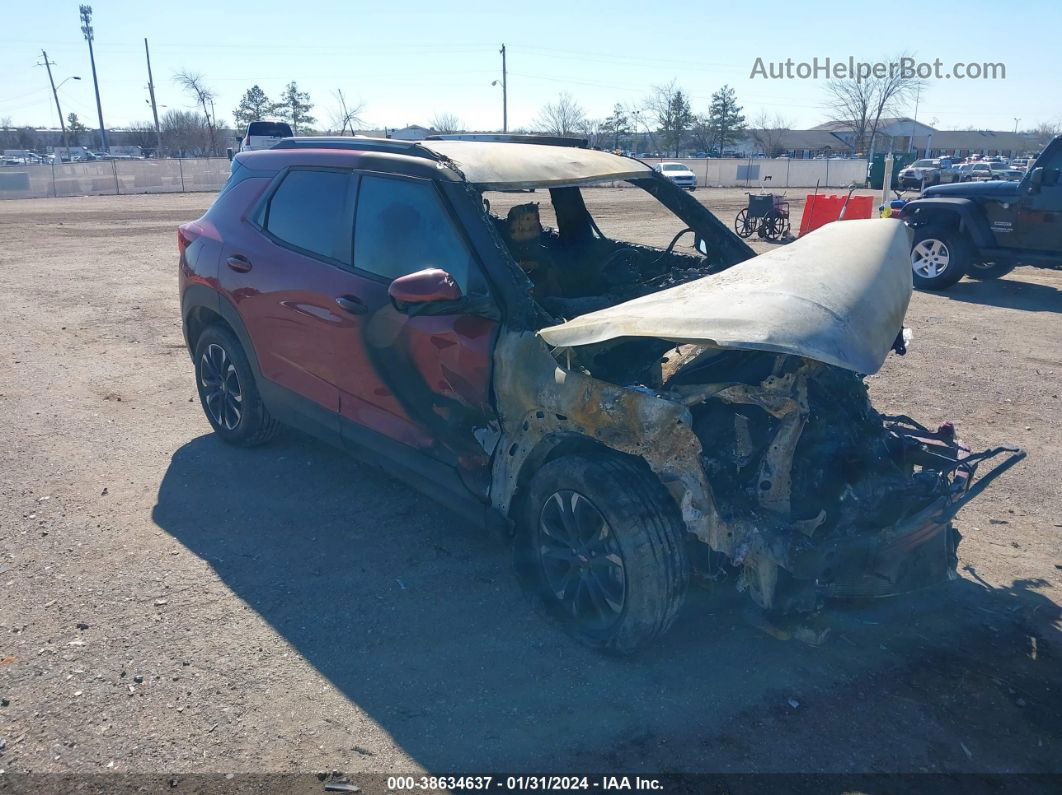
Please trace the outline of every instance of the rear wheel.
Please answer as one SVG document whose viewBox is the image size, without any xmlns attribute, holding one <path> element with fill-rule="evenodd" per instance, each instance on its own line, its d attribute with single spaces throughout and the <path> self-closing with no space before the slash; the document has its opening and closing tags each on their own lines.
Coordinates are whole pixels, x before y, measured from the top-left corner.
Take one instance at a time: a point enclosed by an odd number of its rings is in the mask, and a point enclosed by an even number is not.
<svg viewBox="0 0 1062 795">
<path fill-rule="evenodd" d="M 668 629 L 683 605 L 689 574 L 684 525 L 675 503 L 647 467 L 617 456 L 567 456 L 546 464 L 533 476 L 524 506 L 517 547 L 517 566 L 550 612 L 581 642 L 612 653 L 629 654 L 656 639 Z"/>
<path fill-rule="evenodd" d="M 968 240 L 956 230 L 934 224 L 916 229 L 911 254 L 911 260 L 914 285 L 920 289 L 933 290 L 943 289 L 956 283 L 966 274 L 973 259 L 973 250 Z"/>
<path fill-rule="evenodd" d="M 204 330 L 197 341 L 194 357 L 197 387 L 202 407 L 213 429 L 223 441 L 240 446 L 253 446 L 265 443 L 277 434 L 280 426 L 270 415 L 261 399 L 247 358 L 235 335 L 226 327 L 215 325 Z"/>
<path fill-rule="evenodd" d="M 966 274 L 971 278 L 981 280 L 988 280 L 1000 278 L 1008 274 L 1017 266 L 1015 262 L 1005 261 L 985 262 L 972 262 Z"/>
</svg>

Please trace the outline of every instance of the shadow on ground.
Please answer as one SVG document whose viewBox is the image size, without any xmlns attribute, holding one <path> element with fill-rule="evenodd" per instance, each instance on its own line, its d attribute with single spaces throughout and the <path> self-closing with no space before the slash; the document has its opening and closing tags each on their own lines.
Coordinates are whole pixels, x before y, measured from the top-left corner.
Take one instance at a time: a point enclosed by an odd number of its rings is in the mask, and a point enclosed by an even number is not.
<svg viewBox="0 0 1062 795">
<path fill-rule="evenodd" d="M 205 435 L 176 450 L 161 486 L 153 516 L 158 525 L 211 565 L 224 583 L 428 770 L 867 771 L 1062 771 L 1059 609 L 1032 580 L 994 589 L 972 577 L 916 597 L 837 607 L 832 636 L 820 649 L 773 639 L 748 626 L 740 615 L 747 602 L 731 588 L 693 594 L 674 630 L 657 646 L 635 659 L 608 659 L 576 645 L 536 612 L 514 582 L 505 550 L 401 484 L 316 442 L 292 435 L 270 447 L 239 451 Z"/>
<path fill-rule="evenodd" d="M 1062 290 L 1050 285 L 1018 280 L 1010 276 L 998 279 L 984 280 L 964 279 L 941 292 L 942 296 L 956 301 L 1036 312 L 1051 312 L 1062 313 Z"/>
</svg>

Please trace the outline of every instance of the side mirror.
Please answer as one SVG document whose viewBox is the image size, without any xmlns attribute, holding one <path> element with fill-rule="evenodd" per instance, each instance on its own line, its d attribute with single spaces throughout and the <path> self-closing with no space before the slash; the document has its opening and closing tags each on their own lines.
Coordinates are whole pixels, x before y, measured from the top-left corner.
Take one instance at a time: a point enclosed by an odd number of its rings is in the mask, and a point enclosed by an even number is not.
<svg viewBox="0 0 1062 795">
<path fill-rule="evenodd" d="M 1044 173 L 1043 167 L 1038 167 L 1033 169 L 1029 176 L 1030 191 L 1035 193 L 1039 191 L 1043 183 Z"/>
<path fill-rule="evenodd" d="M 423 305 L 458 301 L 463 297 L 461 290 L 448 272 L 435 268 L 429 268 L 396 278 L 389 286 L 388 294 L 395 308 L 402 311 Z"/>
</svg>

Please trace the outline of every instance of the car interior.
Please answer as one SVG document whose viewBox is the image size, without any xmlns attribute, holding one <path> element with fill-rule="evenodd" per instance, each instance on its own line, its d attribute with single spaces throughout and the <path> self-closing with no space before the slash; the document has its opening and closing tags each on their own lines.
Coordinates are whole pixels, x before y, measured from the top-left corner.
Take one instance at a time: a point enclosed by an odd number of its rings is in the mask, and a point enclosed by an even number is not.
<svg viewBox="0 0 1062 795">
<path fill-rule="evenodd" d="M 524 193 L 518 195 L 535 199 L 514 203 L 511 193 L 484 193 L 484 207 L 500 236 L 533 285 L 532 297 L 545 314 L 547 322 L 559 322 L 707 275 L 717 266 L 723 264 L 684 221 L 675 216 L 677 230 L 663 246 L 610 238 L 601 228 L 591 213 L 580 186 L 550 188 L 547 195 Z M 556 226 L 551 226 L 543 218 L 555 219 Z M 588 186 L 587 191 L 599 190 Z"/>
</svg>

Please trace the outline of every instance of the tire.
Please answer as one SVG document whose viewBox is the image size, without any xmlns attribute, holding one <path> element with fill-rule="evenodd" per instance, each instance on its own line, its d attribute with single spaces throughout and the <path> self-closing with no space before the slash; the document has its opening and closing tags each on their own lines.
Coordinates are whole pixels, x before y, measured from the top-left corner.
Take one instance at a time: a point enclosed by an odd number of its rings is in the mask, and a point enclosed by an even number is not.
<svg viewBox="0 0 1062 795">
<path fill-rule="evenodd" d="M 987 262 L 972 262 L 969 268 L 966 275 L 973 279 L 984 280 L 998 279 L 1008 274 L 1015 268 L 1017 263 L 1004 260 L 1005 261 Z"/>
<path fill-rule="evenodd" d="M 967 273 L 974 256 L 973 247 L 967 238 L 956 230 L 938 225 L 931 224 L 916 229 L 911 252 L 912 273 L 915 287 L 926 290 L 940 290 L 955 284 Z"/>
<path fill-rule="evenodd" d="M 518 570 L 549 611 L 576 639 L 599 650 L 622 655 L 630 654 L 660 637 L 672 624 L 684 601 L 689 578 L 685 528 L 675 502 L 647 467 L 616 455 L 568 456 L 549 462 L 535 473 L 523 503 L 516 548 Z"/>
<path fill-rule="evenodd" d="M 744 239 L 750 238 L 755 230 L 755 226 L 749 224 L 748 219 L 748 213 L 747 208 L 743 208 L 737 215 L 735 219 L 734 226 L 735 231 L 738 236 Z"/>
<path fill-rule="evenodd" d="M 240 343 L 230 329 L 214 324 L 203 331 L 196 343 L 194 358 L 197 389 L 204 412 L 214 431 L 223 441 L 237 446 L 248 447 L 264 444 L 276 436 L 281 426 L 270 415 L 259 394 L 250 365 Z"/>
</svg>

